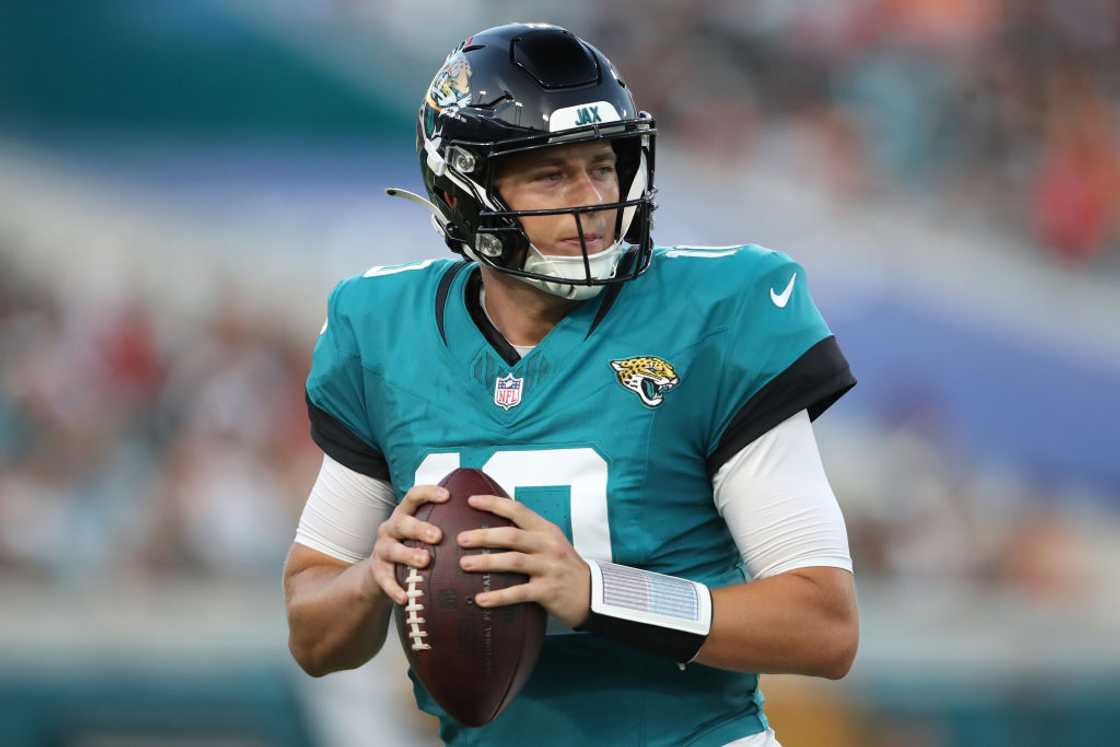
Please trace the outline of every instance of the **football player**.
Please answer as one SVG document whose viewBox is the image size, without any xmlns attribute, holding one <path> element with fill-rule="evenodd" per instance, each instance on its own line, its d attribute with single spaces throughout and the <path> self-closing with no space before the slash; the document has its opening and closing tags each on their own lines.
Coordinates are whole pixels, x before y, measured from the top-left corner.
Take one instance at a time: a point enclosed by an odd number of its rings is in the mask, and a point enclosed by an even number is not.
<svg viewBox="0 0 1120 747">
<path fill-rule="evenodd" d="M 535 744 L 672 745 L 777 745 L 764 713 L 758 673 L 794 673 L 839 679 L 849 671 L 857 647 L 858 623 L 851 564 L 842 516 L 823 470 L 810 423 L 855 383 L 843 354 L 811 299 L 804 270 L 783 254 L 756 246 L 655 248 L 652 240 L 656 128 L 611 62 L 592 46 L 558 26 L 511 24 L 471 36 L 450 54 L 429 88 L 419 112 L 417 146 L 427 197 L 389 190 L 425 206 L 456 257 L 375 268 L 339 284 L 329 297 L 327 320 L 315 350 L 306 390 L 313 438 L 326 454 L 284 569 L 291 652 L 312 675 L 361 666 L 383 646 L 392 605 L 407 600 L 392 571 L 396 562 L 423 568 L 429 555 L 402 542 L 439 540 L 439 529 L 413 517 L 420 504 L 448 499 L 435 483 L 457 466 L 481 468 L 517 498 L 472 497 L 473 506 L 511 519 L 516 527 L 470 531 L 447 540 L 497 551 L 464 559 L 465 569 L 527 573 L 528 583 L 478 596 L 483 607 L 538 601 L 553 618 L 537 668 L 519 697 L 493 722 L 474 730 L 454 722 L 415 681 L 418 706 L 441 719 L 441 737 L 450 744 Z"/>
</svg>

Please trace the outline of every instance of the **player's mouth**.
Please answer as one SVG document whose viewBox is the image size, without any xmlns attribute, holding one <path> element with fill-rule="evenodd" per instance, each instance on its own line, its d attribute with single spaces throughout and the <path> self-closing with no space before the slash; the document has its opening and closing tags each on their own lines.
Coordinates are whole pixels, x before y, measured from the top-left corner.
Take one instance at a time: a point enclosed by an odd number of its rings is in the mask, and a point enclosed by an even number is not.
<svg viewBox="0 0 1120 747">
<path fill-rule="evenodd" d="M 583 243 L 589 253 L 593 253 L 604 248 L 604 236 L 596 233 L 585 233 L 583 239 Z M 560 243 L 565 246 L 571 247 L 577 250 L 581 250 L 581 242 L 579 236 L 561 238 Z"/>
</svg>

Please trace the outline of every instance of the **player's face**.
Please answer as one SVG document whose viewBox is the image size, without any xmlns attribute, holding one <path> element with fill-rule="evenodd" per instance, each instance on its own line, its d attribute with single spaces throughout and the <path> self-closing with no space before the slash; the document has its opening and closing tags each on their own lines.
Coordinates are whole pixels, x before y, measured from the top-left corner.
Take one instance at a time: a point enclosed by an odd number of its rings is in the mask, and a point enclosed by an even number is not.
<svg viewBox="0 0 1120 747">
<path fill-rule="evenodd" d="M 499 192 L 512 211 L 569 208 L 615 202 L 620 198 L 615 154 L 609 143 L 597 142 L 556 146 L 541 151 L 510 156 L 501 166 L 496 183 Z M 544 254 L 573 256 L 581 254 L 581 244 L 574 214 L 521 217 L 521 222 L 530 241 Z M 581 214 L 580 221 L 588 254 L 605 250 L 613 243 L 617 209 Z"/>
</svg>

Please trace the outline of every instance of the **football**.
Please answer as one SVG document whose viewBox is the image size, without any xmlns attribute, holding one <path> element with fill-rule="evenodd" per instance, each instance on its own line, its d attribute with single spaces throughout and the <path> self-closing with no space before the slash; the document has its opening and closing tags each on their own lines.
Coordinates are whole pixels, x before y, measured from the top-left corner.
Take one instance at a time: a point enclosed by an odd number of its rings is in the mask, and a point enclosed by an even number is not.
<svg viewBox="0 0 1120 747">
<path fill-rule="evenodd" d="M 462 555 L 495 552 L 495 550 L 459 547 L 456 535 L 465 530 L 513 525 L 507 519 L 469 506 L 468 496 L 482 494 L 510 497 L 499 485 L 479 469 L 455 469 L 439 483 L 451 493 L 446 503 L 424 503 L 415 516 L 439 527 L 443 535 L 436 545 L 409 540 L 405 544 L 428 550 L 431 562 L 421 570 L 398 564 L 395 569 L 397 581 L 408 594 L 408 605 L 396 605 L 396 624 L 404 649 L 416 676 L 436 701 L 455 719 L 466 726 L 480 726 L 496 718 L 526 683 L 536 663 L 543 642 L 546 618 L 543 607 L 533 602 L 496 608 L 481 608 L 474 603 L 475 594 L 525 583 L 529 578 L 517 573 L 466 572 L 459 567 Z"/>
</svg>

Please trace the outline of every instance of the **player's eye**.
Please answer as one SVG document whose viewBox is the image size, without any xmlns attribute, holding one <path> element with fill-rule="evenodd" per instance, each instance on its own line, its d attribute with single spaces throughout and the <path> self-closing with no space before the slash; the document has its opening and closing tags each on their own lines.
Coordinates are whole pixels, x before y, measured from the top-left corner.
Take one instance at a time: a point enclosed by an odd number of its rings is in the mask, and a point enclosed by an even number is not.
<svg viewBox="0 0 1120 747">
<path fill-rule="evenodd" d="M 614 175 L 615 171 L 615 167 L 612 165 L 602 165 L 594 168 L 593 173 L 596 178 L 605 179 Z"/>
<path fill-rule="evenodd" d="M 557 183 L 563 178 L 563 174 L 559 171 L 547 171 L 545 172 L 541 172 L 533 177 L 533 182 L 550 183 Z"/>
</svg>

